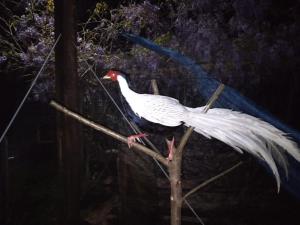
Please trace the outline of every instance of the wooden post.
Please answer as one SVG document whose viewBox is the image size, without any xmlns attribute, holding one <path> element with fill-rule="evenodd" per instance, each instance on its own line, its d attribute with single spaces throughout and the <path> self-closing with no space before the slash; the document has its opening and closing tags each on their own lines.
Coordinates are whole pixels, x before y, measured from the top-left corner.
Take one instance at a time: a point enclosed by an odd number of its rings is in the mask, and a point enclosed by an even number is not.
<svg viewBox="0 0 300 225">
<path fill-rule="evenodd" d="M 0 217 L 0 224 L 7 224 L 9 220 L 9 212 L 10 192 L 9 180 L 8 153 L 8 146 L 7 141 L 4 137 L 3 141 L 0 146 L 0 208 L 1 212 Z"/>
<path fill-rule="evenodd" d="M 61 114 L 57 114 L 57 136 L 59 159 L 59 165 L 62 187 L 61 191 L 60 214 L 60 224 L 69 225 L 78 225 L 80 222 L 80 207 L 79 203 L 80 197 L 81 152 L 80 133 L 79 124 L 70 118 Z M 79 112 L 79 94 L 77 69 L 76 40 L 76 34 L 75 30 L 76 24 L 76 0 L 55 0 L 55 34 L 57 38 L 61 33 L 61 39 L 55 49 L 56 77 L 56 98 L 65 105 Z"/>
</svg>

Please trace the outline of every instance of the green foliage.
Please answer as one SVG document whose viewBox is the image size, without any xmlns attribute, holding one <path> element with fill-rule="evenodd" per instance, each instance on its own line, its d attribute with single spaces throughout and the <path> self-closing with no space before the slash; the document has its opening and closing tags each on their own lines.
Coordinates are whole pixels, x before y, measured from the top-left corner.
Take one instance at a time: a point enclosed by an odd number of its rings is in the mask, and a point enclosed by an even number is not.
<svg viewBox="0 0 300 225">
<path fill-rule="evenodd" d="M 46 7 L 49 12 L 54 13 L 54 0 L 47 0 L 47 7 Z"/>
<path fill-rule="evenodd" d="M 102 2 L 98 2 L 95 7 L 93 14 L 93 15 L 97 15 L 99 17 L 108 10 L 108 6 L 106 2 L 100 1 Z"/>
<path fill-rule="evenodd" d="M 169 32 L 166 33 L 161 35 L 157 37 L 154 41 L 156 44 L 161 45 L 162 45 L 162 46 L 167 44 L 170 43 L 170 42 L 172 38 L 172 34 Z"/>
</svg>

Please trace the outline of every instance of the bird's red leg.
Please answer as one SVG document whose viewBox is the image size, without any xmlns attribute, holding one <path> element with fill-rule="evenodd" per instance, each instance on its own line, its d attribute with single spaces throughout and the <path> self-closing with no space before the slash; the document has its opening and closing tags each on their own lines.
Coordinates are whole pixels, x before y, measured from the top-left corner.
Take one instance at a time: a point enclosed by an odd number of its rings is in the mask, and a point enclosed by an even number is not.
<svg viewBox="0 0 300 225">
<path fill-rule="evenodd" d="M 133 143 L 135 143 L 138 138 L 139 140 L 139 138 L 148 136 L 149 135 L 145 133 L 141 133 L 141 134 L 132 135 L 127 138 L 127 143 L 129 148 L 131 148 Z"/>
<path fill-rule="evenodd" d="M 172 161 L 174 152 L 174 143 L 175 141 L 174 136 L 171 141 L 167 139 L 166 140 L 168 148 L 169 153 L 167 159 L 167 160 Z"/>
</svg>

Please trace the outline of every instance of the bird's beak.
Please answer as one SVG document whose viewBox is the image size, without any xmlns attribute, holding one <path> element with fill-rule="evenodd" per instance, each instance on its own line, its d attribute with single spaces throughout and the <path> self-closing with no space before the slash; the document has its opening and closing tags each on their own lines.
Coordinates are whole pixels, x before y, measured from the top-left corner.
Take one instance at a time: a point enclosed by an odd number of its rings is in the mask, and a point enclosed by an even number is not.
<svg viewBox="0 0 300 225">
<path fill-rule="evenodd" d="M 110 76 L 106 75 L 101 78 L 103 79 L 110 80 L 112 78 Z"/>
</svg>

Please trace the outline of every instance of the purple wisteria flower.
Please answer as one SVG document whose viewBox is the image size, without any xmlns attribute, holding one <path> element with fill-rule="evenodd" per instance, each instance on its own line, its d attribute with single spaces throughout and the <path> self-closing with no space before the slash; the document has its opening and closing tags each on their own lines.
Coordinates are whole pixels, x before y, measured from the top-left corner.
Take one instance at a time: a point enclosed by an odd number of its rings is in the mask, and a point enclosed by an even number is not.
<svg viewBox="0 0 300 225">
<path fill-rule="evenodd" d="M 40 15 L 36 13 L 34 13 L 33 17 L 35 22 L 38 26 L 42 26 L 46 24 L 47 23 L 47 19 L 46 15 Z"/>
<path fill-rule="evenodd" d="M 23 52 L 19 54 L 19 56 L 21 60 L 24 64 L 28 64 L 30 60 L 30 56 L 24 52 Z"/>
<path fill-rule="evenodd" d="M 34 56 L 32 60 L 33 62 L 34 63 L 37 65 L 39 65 L 43 64 L 44 60 L 45 59 L 41 56 L 36 56 L 35 58 Z"/>
<path fill-rule="evenodd" d="M 18 40 L 19 40 L 23 42 L 25 42 L 29 39 L 36 39 L 40 36 L 39 33 L 35 27 L 31 26 L 28 27 L 24 30 L 21 29 L 17 34 Z"/>
<path fill-rule="evenodd" d="M 0 64 L 1 64 L 7 61 L 7 57 L 5 56 L 0 56 Z"/>
</svg>

